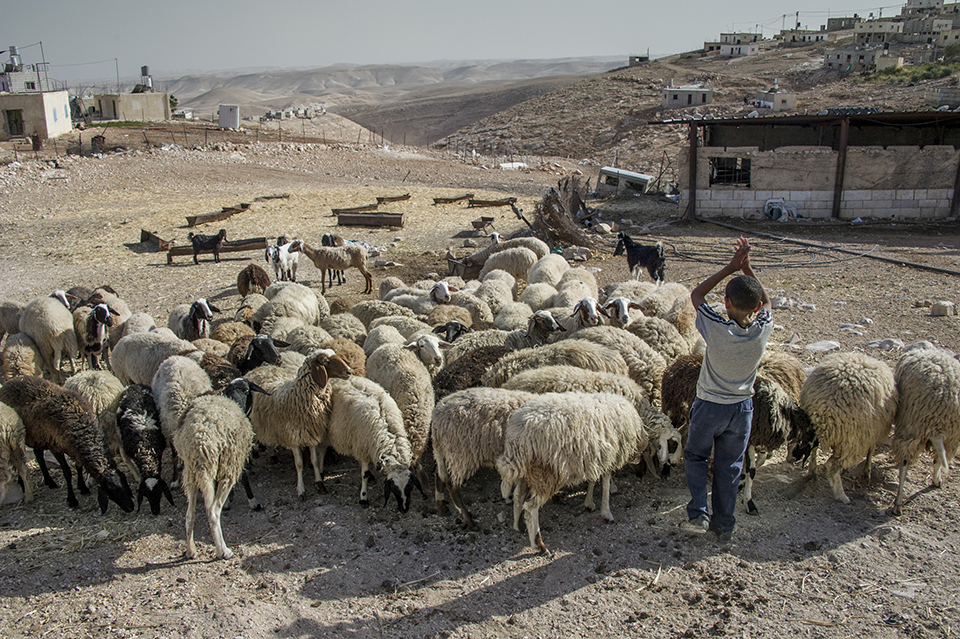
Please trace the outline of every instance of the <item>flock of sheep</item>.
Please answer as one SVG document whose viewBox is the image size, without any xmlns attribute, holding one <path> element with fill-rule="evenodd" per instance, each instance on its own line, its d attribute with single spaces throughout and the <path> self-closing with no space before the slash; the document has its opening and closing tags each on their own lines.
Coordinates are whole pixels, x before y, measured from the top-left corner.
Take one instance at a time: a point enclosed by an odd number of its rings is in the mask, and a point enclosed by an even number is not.
<svg viewBox="0 0 960 639">
<path fill-rule="evenodd" d="M 218 558 L 232 556 L 220 529 L 220 510 L 239 480 L 252 507 L 259 507 L 245 471 L 254 445 L 291 450 L 297 472 L 297 495 L 305 495 L 303 448 L 308 449 L 316 488 L 324 493 L 324 457 L 329 448 L 360 463 L 360 504 L 369 504 L 368 483 L 377 473 L 383 478 L 385 504 L 394 497 L 401 512 L 433 483 L 437 510 L 446 513 L 448 497 L 466 527 L 476 526 L 460 495 L 461 486 L 482 467 L 497 468 L 503 499 L 513 503 L 514 529 L 526 528 L 531 546 L 547 551 L 539 529 L 539 508 L 565 487 L 587 484 L 585 507 L 594 510 L 594 483 L 601 482 L 601 515 L 610 521 L 611 474 L 631 463 L 663 474 L 682 463 L 682 445 L 703 351 L 688 290 L 681 284 L 630 280 L 599 287 L 592 271 L 571 265 L 536 238 L 494 239 L 467 261 L 482 268 L 476 281 L 452 277 L 407 284 L 392 276 L 380 281 L 378 300 L 343 296 L 329 303 L 321 293 L 294 281 L 296 269 L 277 261 L 276 283 L 255 263 L 239 273 L 237 287 L 244 299 L 232 320 L 213 320 L 221 311 L 204 299 L 172 309 L 165 328 L 145 313 L 133 313 L 112 288 L 70 289 L 26 302 L 0 302 L 4 381 L 0 391 L 0 502 L 8 501 L 19 475 L 25 501 L 33 496 L 24 450 L 32 447 L 46 484 L 54 488 L 43 453 L 49 450 L 61 465 L 71 507 L 78 507 L 67 457 L 73 459 L 79 492 L 96 483 L 101 511 L 112 501 L 128 513 L 145 498 L 156 515 L 178 481 L 187 496 L 187 556 L 196 556 L 193 529 L 198 493 L 202 495 Z M 939 486 L 960 443 L 960 362 L 950 353 L 921 342 L 905 349 L 895 368 L 856 351 L 830 355 L 808 372 L 795 357 L 771 348 L 761 362 L 755 389 L 754 423 L 744 468 L 742 498 L 749 513 L 758 513 L 751 489 L 757 468 L 775 450 L 786 445 L 790 461 L 810 460 L 810 473 L 816 470 L 817 448 L 832 452 L 825 466 L 835 498 L 847 503 L 840 474 L 864 460 L 867 473 L 876 446 L 892 435 L 892 454 L 900 470 L 900 488 L 893 508 L 900 512 L 907 469 L 928 446 L 936 455 L 933 483 Z M 299 240 L 284 245 L 286 257 L 304 252 L 323 272 L 358 267 L 372 291 L 364 248 L 331 240 L 317 249 Z M 174 453 L 165 478 L 161 471 L 167 447 Z M 428 472 L 428 450 L 436 463 L 432 478 Z"/>
</svg>

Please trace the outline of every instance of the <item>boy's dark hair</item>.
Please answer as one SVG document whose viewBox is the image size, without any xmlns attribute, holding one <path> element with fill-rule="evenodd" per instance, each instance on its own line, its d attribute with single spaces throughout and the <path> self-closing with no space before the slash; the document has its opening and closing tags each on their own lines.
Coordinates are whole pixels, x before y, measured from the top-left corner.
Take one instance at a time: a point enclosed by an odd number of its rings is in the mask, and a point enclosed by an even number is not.
<svg viewBox="0 0 960 639">
<path fill-rule="evenodd" d="M 752 277 L 745 275 L 739 275 L 728 282 L 725 291 L 725 295 L 729 299 L 731 304 L 740 311 L 751 312 L 756 309 L 762 298 L 762 286 L 759 281 Z"/>
</svg>

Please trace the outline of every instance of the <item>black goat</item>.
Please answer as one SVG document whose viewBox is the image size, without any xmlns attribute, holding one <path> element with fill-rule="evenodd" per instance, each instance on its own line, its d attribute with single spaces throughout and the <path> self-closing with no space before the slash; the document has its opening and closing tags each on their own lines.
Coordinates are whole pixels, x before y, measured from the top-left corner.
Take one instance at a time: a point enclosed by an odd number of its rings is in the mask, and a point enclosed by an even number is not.
<svg viewBox="0 0 960 639">
<path fill-rule="evenodd" d="M 457 321 L 453 320 L 442 325 L 438 326 L 433 329 L 433 333 L 444 335 L 447 342 L 453 343 L 460 335 L 472 332 L 470 328 Z"/>
<path fill-rule="evenodd" d="M 644 266 L 654 282 L 664 282 L 664 276 L 665 262 L 664 251 L 662 242 L 657 242 L 656 246 L 645 246 L 636 242 L 621 231 L 617 236 L 618 242 L 613 256 L 618 256 L 626 252 L 627 260 L 631 275 L 635 279 L 639 279 L 639 271 L 636 269 L 640 266 Z"/>
<path fill-rule="evenodd" d="M 343 238 L 337 235 L 329 233 L 325 233 L 321 239 L 321 245 L 325 247 L 332 247 L 343 246 L 344 242 Z M 339 286 L 345 281 L 344 270 L 331 270 L 329 272 L 329 285 L 331 288 L 334 275 L 336 275 Z"/>
<path fill-rule="evenodd" d="M 214 256 L 214 262 L 220 263 L 219 253 L 223 244 L 226 239 L 226 230 L 221 228 L 217 235 L 206 235 L 189 233 L 188 238 L 192 242 L 194 256 L 193 257 L 195 264 L 199 264 L 198 256 L 201 251 L 212 251 Z"/>
</svg>

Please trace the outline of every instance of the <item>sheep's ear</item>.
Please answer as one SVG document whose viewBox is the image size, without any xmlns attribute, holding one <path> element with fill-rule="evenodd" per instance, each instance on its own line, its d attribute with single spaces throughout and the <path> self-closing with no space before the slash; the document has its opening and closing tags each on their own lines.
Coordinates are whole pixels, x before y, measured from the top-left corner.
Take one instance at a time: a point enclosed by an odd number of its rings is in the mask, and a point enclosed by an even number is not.
<svg viewBox="0 0 960 639">
<path fill-rule="evenodd" d="M 101 486 L 98 490 L 98 497 L 97 495 L 98 502 L 101 512 L 101 514 L 105 514 L 107 510 L 109 502 L 109 499 L 105 489 Z"/>
<path fill-rule="evenodd" d="M 270 393 L 257 384 L 253 383 L 248 380 L 247 383 L 251 391 L 258 392 L 269 396 L 272 393 Z"/>
<path fill-rule="evenodd" d="M 285 348 L 290 346 L 290 343 L 282 340 L 274 339 L 273 342 L 276 347 L 281 348 Z"/>
<path fill-rule="evenodd" d="M 447 349 L 453 346 L 452 345 L 452 344 L 444 340 L 440 340 L 438 343 L 440 349 Z"/>
<path fill-rule="evenodd" d="M 207 304 L 211 311 L 213 312 L 220 313 L 221 311 L 219 308 L 213 305 L 208 302 Z"/>
<path fill-rule="evenodd" d="M 391 487 L 395 486 L 392 479 L 387 479 L 384 483 L 384 508 L 389 502 L 389 500 L 392 493 Z"/>
<path fill-rule="evenodd" d="M 459 292 L 460 289 L 456 287 L 452 286 L 448 286 L 448 290 L 451 292 Z"/>
<path fill-rule="evenodd" d="M 409 350 L 414 351 L 418 350 L 419 347 L 417 342 L 415 341 L 414 341 L 404 346 L 405 349 Z"/>
<path fill-rule="evenodd" d="M 446 331 L 446 327 L 445 325 L 441 325 L 434 328 L 432 332 L 436 334 L 444 334 Z"/>
<path fill-rule="evenodd" d="M 461 324 L 460 333 L 469 333 L 473 332 L 471 328 Z"/>
<path fill-rule="evenodd" d="M 610 316 L 607 311 L 604 307 L 598 307 L 598 312 L 605 316 L 605 317 L 609 318 Z"/>
<path fill-rule="evenodd" d="M 634 302 L 630 302 L 628 305 L 628 309 L 641 309 L 641 307 L 638 303 Z"/>
<path fill-rule="evenodd" d="M 250 344 L 249 344 L 244 357 L 245 360 L 249 360 L 252 356 L 254 351 L 254 345 L 252 340 Z"/>
<path fill-rule="evenodd" d="M 311 375 L 315 383 L 321 388 L 325 388 L 329 379 L 327 369 L 317 361 L 311 363 Z"/>
<path fill-rule="evenodd" d="M 108 309 L 109 313 L 115 316 L 119 316 L 120 314 L 114 309 L 108 306 Z"/>
<path fill-rule="evenodd" d="M 161 478 L 163 493 L 166 497 L 171 505 L 171 506 L 175 505 L 172 495 L 171 491 L 168 485 Z"/>
</svg>

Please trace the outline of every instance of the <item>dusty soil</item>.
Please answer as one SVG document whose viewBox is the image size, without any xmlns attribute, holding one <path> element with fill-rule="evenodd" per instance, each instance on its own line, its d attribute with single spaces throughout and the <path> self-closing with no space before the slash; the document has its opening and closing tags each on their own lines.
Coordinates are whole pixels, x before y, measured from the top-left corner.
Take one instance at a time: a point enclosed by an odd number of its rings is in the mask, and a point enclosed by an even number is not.
<svg viewBox="0 0 960 639">
<path fill-rule="evenodd" d="M 482 530 L 469 533 L 419 495 L 407 515 L 385 506 L 358 507 L 359 472 L 350 459 L 328 466 L 327 494 L 296 500 L 294 468 L 287 453 L 256 458 L 251 481 L 265 510 L 253 513 L 239 498 L 222 519 L 225 538 L 237 557 L 216 562 L 205 523 L 198 517 L 199 560 L 183 560 L 184 498 L 155 518 L 146 510 L 127 516 L 114 506 L 102 517 L 92 497 L 82 498 L 78 512 L 66 509 L 64 490 L 45 489 L 33 461 L 34 503 L 0 507 L 0 626 L 5 637 L 331 637 L 599 637 L 800 636 L 953 637 L 960 631 L 960 603 L 957 592 L 960 490 L 953 476 L 938 490 L 927 489 L 932 459 L 925 457 L 908 479 L 909 502 L 900 518 L 889 515 L 898 477 L 882 449 L 870 479 L 845 478 L 850 506 L 833 501 L 823 476 L 805 482 L 804 471 L 776 457 L 759 470 L 755 498 L 762 514 L 752 518 L 740 510 L 734 546 L 722 549 L 711 539 L 688 539 L 678 529 L 688 496 L 681 474 L 662 479 L 620 473 L 612 503 L 616 524 L 582 510 L 583 488 L 574 488 L 541 512 L 548 557 L 533 554 L 498 498 L 498 477 L 485 470 L 464 487 L 464 496 Z M 374 280 L 396 273 L 408 281 L 446 270 L 444 249 L 474 238 L 469 220 L 494 212 L 496 229 L 507 235 L 523 227 L 509 210 L 435 206 L 431 198 L 473 192 L 479 197 L 517 196 L 526 214 L 559 176 L 594 169 L 554 160 L 531 172 L 494 171 L 413 149 L 255 144 L 208 150 L 156 150 L 96 158 L 58 158 L 59 167 L 32 160 L 0 168 L 0 298 L 24 301 L 55 288 L 111 283 L 132 306 L 164 322 L 173 305 L 202 296 L 213 299 L 229 317 L 238 306 L 235 275 L 251 261 L 262 264 L 260 252 L 225 254 L 220 264 L 177 257 L 172 264 L 139 240 L 141 227 L 185 244 L 184 217 L 250 201 L 252 210 L 199 230 L 227 229 L 229 239 L 290 234 L 315 242 L 335 225 L 330 208 L 375 202 L 375 196 L 411 194 L 410 200 L 381 208 L 405 214 L 404 229 L 338 229 L 386 249 L 380 258 L 400 265 L 374 269 Z M 763 283 L 776 295 L 814 305 L 814 310 L 775 310 L 775 343 L 795 341 L 807 365 L 820 357 L 802 347 L 828 338 L 893 363 L 898 353 L 868 347 L 871 340 L 897 337 L 907 344 L 924 338 L 960 351 L 960 323 L 956 317 L 933 317 L 915 301 L 957 298 L 957 275 L 876 261 L 866 254 L 960 271 L 957 225 L 762 224 L 739 222 L 753 243 Z M 676 206 L 654 197 L 600 203 L 605 221 L 628 220 L 668 246 L 667 278 L 691 284 L 719 267 L 739 232 L 712 224 L 678 223 Z M 625 260 L 612 257 L 613 241 L 598 236 L 598 256 L 586 265 L 598 268 L 601 284 L 627 277 Z M 328 292 L 328 298 L 359 294 L 361 278 L 348 271 L 349 282 Z M 317 287 L 319 274 L 309 263 L 301 267 L 301 281 Z M 759 233 L 803 240 L 825 248 L 794 245 Z M 844 323 L 860 324 L 862 336 L 839 329 Z M 280 194 L 290 198 L 255 202 L 256 197 Z"/>
</svg>

